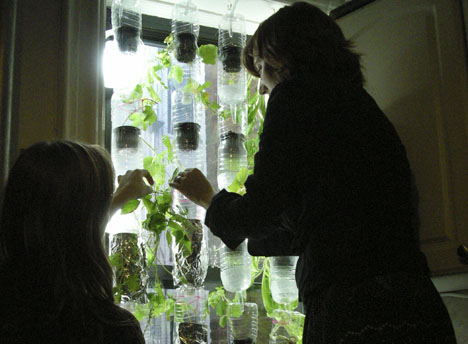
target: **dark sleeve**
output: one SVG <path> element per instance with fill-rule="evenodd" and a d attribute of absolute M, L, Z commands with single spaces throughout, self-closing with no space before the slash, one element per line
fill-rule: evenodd
<path fill-rule="evenodd" d="M 294 196 L 296 191 L 294 145 L 294 121 L 291 121 L 291 112 L 295 111 L 292 95 L 293 91 L 286 87 L 280 88 L 281 83 L 273 91 L 269 100 L 262 134 L 260 135 L 259 150 L 255 156 L 254 173 L 249 176 L 245 184 L 246 194 L 242 196 L 222 190 L 213 199 L 206 213 L 205 223 L 215 235 L 219 237 L 230 247 L 234 247 L 247 237 L 251 240 L 260 240 L 271 235 L 272 229 L 281 227 L 280 215 L 293 204 Z"/>
<path fill-rule="evenodd" d="M 281 256 L 300 255 L 300 252 L 293 247 L 293 237 L 290 231 L 283 230 L 278 228 L 268 228 L 268 235 L 261 239 L 252 239 L 252 238 L 248 240 L 248 251 L 250 255 L 255 256 Z"/>

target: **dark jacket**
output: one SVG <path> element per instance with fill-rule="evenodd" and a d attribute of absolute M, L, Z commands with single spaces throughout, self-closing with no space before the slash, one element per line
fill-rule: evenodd
<path fill-rule="evenodd" d="M 414 200 L 415 190 L 405 150 L 394 128 L 368 93 L 360 86 L 338 82 L 312 80 L 304 78 L 282 82 L 275 87 L 270 95 L 258 152 L 255 157 L 254 173 L 246 181 L 246 194 L 242 196 L 222 190 L 213 199 L 206 215 L 205 224 L 229 246 L 234 247 L 245 238 L 249 238 L 249 252 L 253 255 L 300 255 L 296 275 L 300 294 L 303 299 L 323 290 L 338 280 L 354 280 L 394 271 L 414 271 L 427 274 L 427 262 L 418 247 L 417 232 L 417 210 Z"/>

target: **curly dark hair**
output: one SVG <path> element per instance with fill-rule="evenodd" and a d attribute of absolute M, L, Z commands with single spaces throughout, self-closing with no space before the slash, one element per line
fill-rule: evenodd
<path fill-rule="evenodd" d="M 347 80 L 362 86 L 364 81 L 360 61 L 360 55 L 352 51 L 353 43 L 345 38 L 343 32 L 333 19 L 316 7 L 304 2 L 295 2 L 294 4 L 284 7 L 260 24 L 253 36 L 249 39 L 243 52 L 243 64 L 252 75 L 259 77 L 258 71 L 254 64 L 253 55 L 258 56 L 274 69 L 282 80 L 305 75 L 312 78 L 331 78 L 337 80 Z"/>

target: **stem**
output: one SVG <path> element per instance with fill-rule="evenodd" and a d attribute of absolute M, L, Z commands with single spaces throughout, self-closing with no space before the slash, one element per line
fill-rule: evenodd
<path fill-rule="evenodd" d="M 140 136 L 140 138 L 143 142 L 144 143 L 154 152 L 152 153 L 155 153 L 156 155 L 157 151 L 153 148 L 154 147 L 150 145 L 144 138 Z"/>

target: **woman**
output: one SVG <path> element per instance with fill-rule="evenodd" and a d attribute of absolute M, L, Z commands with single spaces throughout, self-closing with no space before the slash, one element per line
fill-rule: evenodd
<path fill-rule="evenodd" d="M 113 194 L 114 172 L 109 155 L 102 147 L 66 141 L 37 143 L 22 152 L 11 170 L 4 192 L 0 226 L 0 343 L 145 343 L 139 325 L 133 315 L 114 304 L 112 288 L 112 270 L 102 243 L 106 223 L 111 213 L 123 206 L 130 199 L 141 197 L 151 191 L 142 178 L 153 182 L 148 172 L 144 170 L 129 171 L 125 176 L 119 178 L 119 188 Z"/>
<path fill-rule="evenodd" d="M 351 50 L 351 44 L 334 21 L 314 6 L 300 2 L 281 9 L 261 24 L 244 49 L 243 60 L 248 71 L 261 79 L 261 91 L 270 95 L 253 173 L 245 182 L 246 194 L 242 196 L 223 190 L 216 194 L 206 178 L 197 170 L 187 170 L 179 174 L 171 185 L 193 201 L 207 209 L 205 224 L 232 249 L 247 237 L 250 253 L 254 255 L 300 255 L 295 275 L 305 310 L 304 343 L 323 344 L 346 343 L 456 343 L 448 313 L 430 279 L 426 259 L 418 248 L 417 233 L 418 224 L 411 170 L 403 147 L 394 128 L 364 88 L 359 56 Z"/>

